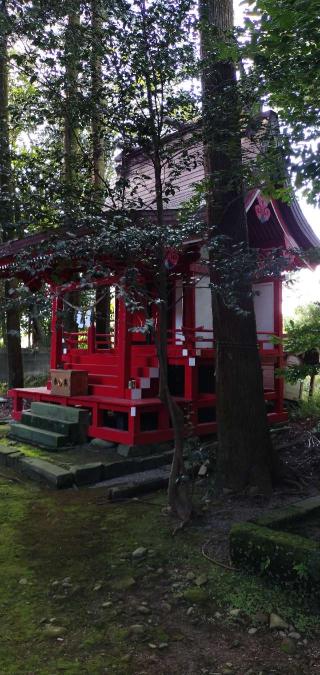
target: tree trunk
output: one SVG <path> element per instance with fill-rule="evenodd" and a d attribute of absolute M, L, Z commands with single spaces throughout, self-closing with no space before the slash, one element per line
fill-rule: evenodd
<path fill-rule="evenodd" d="M 161 234 L 164 230 L 164 205 L 161 166 L 161 154 L 160 150 L 161 138 L 161 122 L 157 116 L 154 106 L 151 76 L 153 65 L 149 49 L 149 38 L 146 17 L 146 5 L 145 0 L 140 0 L 140 5 L 143 21 L 144 48 L 146 60 L 145 74 L 147 98 L 152 142 L 152 158 L 154 171 L 158 235 L 159 239 L 158 248 L 158 272 L 155 279 L 158 286 L 158 292 L 160 301 L 158 311 L 158 333 L 155 337 L 159 362 L 160 383 L 159 388 L 159 397 L 166 406 L 172 423 L 174 438 L 174 453 L 169 480 L 168 499 L 173 514 L 177 515 L 183 523 L 190 519 L 192 509 L 191 491 L 187 481 L 183 455 L 184 445 L 184 422 L 183 413 L 171 395 L 168 384 L 168 364 L 167 343 L 168 339 L 167 324 L 168 298 L 168 286 L 167 271 L 165 265 L 165 244 L 162 240 Z"/>
<path fill-rule="evenodd" d="M 80 22 L 79 13 L 79 2 L 76 0 L 71 5 L 68 17 L 68 22 L 65 34 L 65 97 L 64 120 L 64 173 L 65 195 L 65 224 L 70 225 L 74 223 L 77 211 L 76 206 L 77 180 L 78 176 L 77 166 L 78 150 L 78 83 L 79 61 L 79 47 L 78 43 L 79 37 L 79 26 Z"/>
<path fill-rule="evenodd" d="M 265 493 L 270 491 L 277 464 L 273 451 L 268 428 L 261 365 L 258 352 L 255 316 L 251 288 L 247 281 L 244 269 L 237 288 L 237 307 L 227 308 L 223 294 L 212 291 L 213 322 L 216 342 L 218 448 L 217 470 L 219 486 L 239 490 L 255 485 Z M 235 65 L 230 60 L 218 61 L 216 55 L 217 42 L 225 46 L 232 41 L 231 33 L 233 24 L 232 0 L 200 0 L 201 34 L 201 44 L 203 63 L 202 77 L 205 172 L 207 180 L 207 220 L 209 239 L 209 257 L 211 281 L 216 283 L 215 252 L 210 246 L 216 236 L 225 237 L 220 243 L 226 247 L 226 253 L 232 257 L 232 245 L 244 242 L 248 245 L 248 238 L 242 179 L 241 137 Z"/>
<path fill-rule="evenodd" d="M 5 0 L 0 1 L 0 23 L 1 27 L 0 38 L 0 146 L 1 150 L 0 165 L 0 221 L 2 242 L 8 241 L 16 237 L 14 218 L 14 194 L 12 180 L 12 174 L 10 149 L 8 105 L 8 58 L 6 25 L 9 25 L 7 17 Z M 21 346 L 20 317 L 18 302 L 14 302 L 17 290 L 17 281 L 12 279 L 5 282 L 6 317 L 6 324 L 8 363 L 8 381 L 9 387 L 23 387 L 23 366 Z"/>
<path fill-rule="evenodd" d="M 64 224 L 71 227 L 77 222 L 77 217 L 78 165 L 78 84 L 79 62 L 79 40 L 80 8 L 79 0 L 73 0 L 70 6 L 65 36 L 65 97 L 64 120 Z M 80 295 L 76 291 L 71 293 L 67 292 L 64 295 L 63 322 L 64 330 L 68 332 L 77 332 L 78 328 L 75 317 L 76 311 L 70 305 L 80 306 Z"/>
<path fill-rule="evenodd" d="M 316 374 L 312 374 L 310 377 L 309 392 L 308 397 L 309 395 L 309 399 L 312 399 L 314 396 L 315 386 L 316 378 Z"/>
<path fill-rule="evenodd" d="M 91 120 L 92 138 L 93 172 L 94 199 L 95 211 L 100 215 L 104 202 L 105 176 L 104 122 L 103 105 L 103 81 L 101 57 L 103 52 L 102 36 L 103 18 L 103 6 L 101 0 L 91 0 L 91 29 L 92 33 L 91 72 L 92 116 Z M 110 333 L 110 288 L 106 287 L 96 289 L 96 333 Z"/>

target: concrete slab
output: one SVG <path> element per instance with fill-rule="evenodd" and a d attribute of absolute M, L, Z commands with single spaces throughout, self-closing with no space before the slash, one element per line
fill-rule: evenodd
<path fill-rule="evenodd" d="M 74 477 L 71 471 L 66 470 L 50 462 L 35 458 L 23 457 L 19 462 L 19 470 L 30 478 L 42 481 L 58 489 L 67 488 L 72 486 L 74 482 Z"/>
<path fill-rule="evenodd" d="M 162 451 L 169 451 L 172 447 L 172 443 L 168 442 L 168 443 L 151 444 L 141 445 L 133 445 L 119 444 L 117 448 L 117 452 L 120 456 L 128 458 L 145 457 L 151 454 L 158 454 Z"/>
<path fill-rule="evenodd" d="M 85 409 L 76 407 L 58 405 L 54 404 L 38 402 L 31 402 L 31 413 L 37 415 L 63 421 L 76 422 L 83 424 L 89 424 L 89 411 Z"/>
<path fill-rule="evenodd" d="M 103 474 L 104 466 L 102 463 L 90 463 L 81 465 L 75 466 L 70 469 L 74 477 L 74 482 L 79 486 L 87 485 L 98 482 L 103 478 Z"/>

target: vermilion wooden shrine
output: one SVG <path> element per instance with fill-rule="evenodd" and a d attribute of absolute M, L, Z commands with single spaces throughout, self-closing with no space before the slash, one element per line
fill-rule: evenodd
<path fill-rule="evenodd" d="M 19 421 L 24 407 L 28 407 L 30 400 L 87 408 L 90 413 L 89 436 L 130 445 L 151 443 L 169 440 L 173 436 L 168 412 L 157 396 L 159 371 L 155 345 L 142 333 L 128 331 L 131 326 L 139 324 L 140 316 L 128 312 L 121 297 L 115 299 L 114 319 L 108 334 L 97 332 L 95 323 L 71 332 L 66 331 L 58 318 L 64 294 L 56 287 L 52 313 L 51 370 L 58 370 L 63 384 L 65 371 L 80 371 L 88 374 L 88 389 L 86 393 L 70 395 L 53 393 L 53 383 L 49 380 L 47 386 L 10 390 L 14 405 L 14 420 Z M 175 268 L 171 271 L 173 300 L 170 315 L 170 328 L 168 336 L 168 360 L 171 391 L 191 422 L 193 434 L 206 435 L 216 431 L 215 408 L 215 346 L 208 279 L 202 266 L 199 276 L 199 268 L 201 241 L 188 242 L 188 254 L 181 255 Z M 309 249 L 320 244 L 295 201 L 290 205 L 273 200 L 267 204 L 257 189 L 247 195 L 246 204 L 250 244 L 263 250 L 275 247 Z M 283 381 L 275 377 L 275 369 L 282 366 L 282 347 L 271 340 L 272 336 L 282 336 L 281 280 L 266 279 L 256 287 L 255 305 L 258 341 L 264 377 L 265 397 L 270 425 L 287 418 L 283 406 Z M 41 239 L 51 238 L 49 234 L 37 234 L 22 240 L 3 245 L 0 250 L 0 273 L 5 276 L 8 265 L 21 250 L 30 249 Z M 114 285 L 116 276 L 98 281 L 100 285 Z M 190 284 L 181 284 L 181 269 L 190 280 Z M 175 208 L 166 213 L 167 218 L 174 218 Z"/>
<path fill-rule="evenodd" d="M 145 444 L 169 440 L 173 435 L 168 412 L 158 397 L 159 371 L 155 345 L 141 332 L 133 332 L 128 329 L 140 325 L 141 315 L 129 313 L 120 297 L 114 299 L 114 315 L 108 330 L 102 330 L 95 320 L 73 330 L 66 330 L 60 317 L 66 290 L 54 285 L 54 269 L 48 267 L 44 279 L 52 285 L 54 293 L 50 366 L 51 372 L 47 386 L 11 390 L 14 419 L 19 422 L 24 408 L 34 401 L 86 408 L 90 413 L 89 436 L 130 445 Z M 212 319 L 208 272 L 203 265 L 202 240 L 186 241 L 185 250 L 174 263 L 170 275 L 172 303 L 168 318 L 168 366 L 171 391 L 188 418 L 188 431 L 200 436 L 216 431 L 215 406 L 215 341 Z M 320 245 L 319 241 L 304 217 L 296 201 L 287 204 L 276 200 L 266 201 L 259 190 L 251 190 L 245 198 L 250 246 L 262 251 L 274 248 L 307 250 Z M 283 381 L 275 377 L 275 370 L 282 365 L 282 347 L 271 339 L 273 335 L 281 337 L 282 329 L 281 279 L 267 279 L 256 285 L 255 304 L 257 335 L 264 377 L 265 397 L 270 425 L 287 418 L 283 406 Z M 173 225 L 177 222 L 177 213 L 180 205 L 194 195 L 194 185 L 204 178 L 202 141 L 193 134 L 197 125 L 191 125 L 183 132 L 178 132 L 169 137 L 168 142 L 178 163 L 182 158 L 178 189 L 171 194 L 166 207 L 165 219 Z M 154 220 L 155 192 L 150 161 L 138 148 L 121 162 L 121 169 L 143 206 L 143 218 Z M 50 250 L 50 239 L 60 233 L 45 232 L 2 245 L 0 249 L 0 276 L 5 277 L 17 254 L 34 249 L 43 241 Z M 271 111 L 259 115 L 260 128 L 253 143 L 251 133 L 243 138 L 243 160 L 251 162 L 265 141 L 264 129 L 272 129 L 277 134 L 277 116 Z M 114 286 L 123 270 L 108 260 L 105 279 L 98 281 L 101 286 Z M 68 390 L 68 379 L 81 372 L 82 384 L 87 377 L 87 390 Z M 191 151 L 191 163 L 185 167 L 185 142 Z M 164 169 L 164 180 L 170 175 L 170 162 Z M 25 283 L 30 283 L 30 275 L 20 274 Z M 65 267 L 71 269 L 76 261 L 65 261 Z M 60 234 L 67 239 L 68 230 Z M 138 220 L 142 211 L 135 211 Z M 76 284 L 67 290 L 76 289 Z M 82 260 L 82 270 L 86 263 Z"/>

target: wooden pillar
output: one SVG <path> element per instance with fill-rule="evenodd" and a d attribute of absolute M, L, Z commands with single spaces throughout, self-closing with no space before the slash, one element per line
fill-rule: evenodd
<path fill-rule="evenodd" d="M 56 369 L 61 367 L 62 361 L 62 328 L 61 315 L 63 304 L 62 298 L 57 291 L 53 299 L 52 308 L 51 335 L 50 367 L 50 369 Z"/>
<path fill-rule="evenodd" d="M 274 281 L 274 326 L 275 334 L 282 339 L 283 333 L 282 298 L 282 282 L 280 278 L 279 280 Z M 276 413 L 283 413 L 284 384 L 283 377 L 279 378 L 275 378 L 276 404 Z M 275 368 L 283 368 L 284 361 L 283 356 L 283 344 L 278 344 L 278 357 L 275 364 Z"/>
<path fill-rule="evenodd" d="M 118 298 L 116 302 L 116 344 L 115 346 L 116 352 L 119 356 L 119 375 L 120 387 L 123 398 L 125 393 L 125 391 L 128 387 L 128 382 L 130 378 L 131 364 L 131 333 L 129 330 L 131 323 L 131 318 L 129 313 L 122 298 Z"/>
<path fill-rule="evenodd" d="M 96 329 L 95 325 L 94 324 L 90 324 L 88 328 L 87 341 L 87 346 L 88 354 L 92 354 L 95 353 Z"/>

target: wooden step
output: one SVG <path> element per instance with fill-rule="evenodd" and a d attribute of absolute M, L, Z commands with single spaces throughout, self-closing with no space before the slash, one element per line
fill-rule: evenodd
<path fill-rule="evenodd" d="M 105 363 L 99 365 L 90 363 L 84 364 L 73 363 L 68 362 L 70 369 L 87 371 L 91 375 L 95 374 L 100 375 L 117 375 L 119 372 L 119 365 Z"/>

